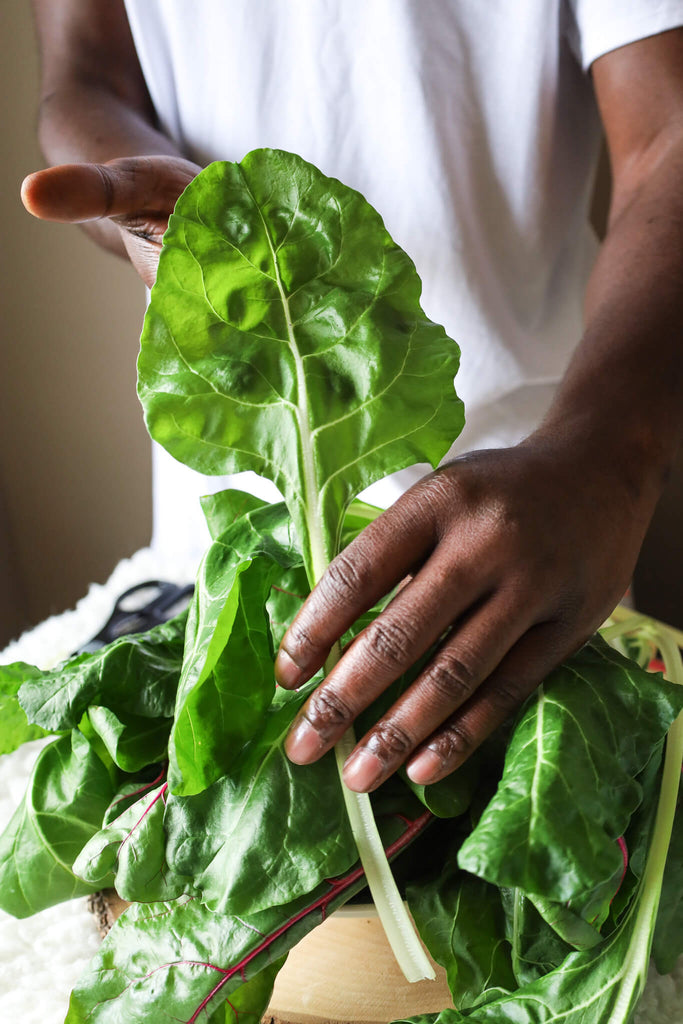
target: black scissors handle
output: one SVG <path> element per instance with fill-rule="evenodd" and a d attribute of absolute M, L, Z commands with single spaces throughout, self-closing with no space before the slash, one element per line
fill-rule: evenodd
<path fill-rule="evenodd" d="M 121 594 L 116 600 L 112 613 L 98 633 L 78 650 L 77 654 L 87 653 L 97 650 L 121 636 L 145 631 L 168 620 L 187 606 L 194 590 L 194 584 L 179 585 L 165 581 L 151 580 L 134 585 Z"/>

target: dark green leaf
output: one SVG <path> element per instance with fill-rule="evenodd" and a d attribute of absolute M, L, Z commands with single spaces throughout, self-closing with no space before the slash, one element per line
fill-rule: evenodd
<path fill-rule="evenodd" d="M 403 770 L 401 774 L 409 788 L 428 809 L 438 817 L 455 817 L 465 813 L 470 805 L 479 780 L 480 772 L 479 757 L 475 754 L 454 772 L 439 782 L 425 786 L 413 782 Z"/>
<path fill-rule="evenodd" d="M 558 902 L 572 901 L 572 907 L 581 917 L 600 886 L 606 886 L 603 899 L 610 901 L 609 883 L 622 871 L 622 855 L 616 840 L 624 833 L 641 798 L 641 788 L 635 780 L 683 704 L 683 690 L 647 673 L 596 638 L 556 670 L 525 705 L 510 741 L 502 779 L 497 792 L 459 854 L 459 866 L 500 886 L 519 889 Z"/>
<path fill-rule="evenodd" d="M 75 657 L 57 668 L 24 683 L 18 696 L 29 720 L 47 729 L 64 730 L 76 727 L 89 707 L 95 705 L 104 706 L 116 712 L 122 711 L 150 718 L 172 716 L 182 659 L 187 611 L 147 632 L 122 637 L 100 650 Z"/>
<path fill-rule="evenodd" d="M 271 964 L 266 966 L 257 974 L 230 994 L 226 1002 L 213 1013 L 208 1024 L 261 1024 L 270 1001 L 276 976 L 284 965 L 287 956 L 283 956 Z"/>
<path fill-rule="evenodd" d="M 677 809 L 663 881 L 659 908 L 653 940 L 653 955 L 656 967 L 660 974 L 667 974 L 674 970 L 679 957 L 683 954 L 683 790 L 679 790 Z"/>
<path fill-rule="evenodd" d="M 95 889 L 114 887 L 121 898 L 128 901 L 153 902 L 172 900 L 193 891 L 192 878 L 178 876 L 168 867 L 165 854 L 166 836 L 163 823 L 167 785 L 163 784 L 145 794 L 113 821 L 95 834 L 83 848 L 73 865 L 73 872 Z"/>
<path fill-rule="evenodd" d="M 105 813 L 115 791 L 109 771 L 80 732 L 76 730 L 71 734 L 60 738 L 46 747 L 36 761 L 24 799 L 0 839 L 0 907 L 15 917 L 24 918 L 54 904 L 94 891 L 73 874 L 72 865 L 79 852 L 100 827 Z"/>
<path fill-rule="evenodd" d="M 284 754 L 283 743 L 291 723 L 306 694 L 286 694 L 282 691 L 277 702 L 268 710 L 263 727 L 228 773 L 201 794 L 188 797 L 169 796 L 165 821 L 168 836 L 167 857 L 174 870 L 181 875 L 192 875 L 205 903 L 214 911 L 246 914 L 285 903 L 313 889 L 321 875 L 329 878 L 347 869 L 357 857 L 332 754 L 312 765 L 296 766 Z"/>
<path fill-rule="evenodd" d="M 517 987 L 511 965 L 510 947 L 505 935 L 505 918 L 499 890 L 485 882 L 458 869 L 456 860 L 457 844 L 455 851 L 450 855 L 436 877 L 426 884 L 409 886 L 406 893 L 411 912 L 423 940 L 435 961 L 445 968 L 454 1004 L 460 1006 L 470 1006 L 488 987 L 499 986 L 509 991 Z"/>
<path fill-rule="evenodd" d="M 95 706 L 89 709 L 88 716 L 91 726 L 101 739 L 115 764 L 127 773 L 134 773 L 145 767 L 166 760 L 168 740 L 172 722 L 170 718 L 151 718 L 120 711 L 116 713 L 105 707 Z"/>
<path fill-rule="evenodd" d="M 200 567 L 187 627 L 187 639 L 170 747 L 169 785 L 173 793 L 187 795 L 199 793 L 221 777 L 262 722 L 274 692 L 273 652 L 265 606 L 277 574 L 301 561 L 286 508 L 283 504 L 261 506 L 239 520 L 212 543 Z"/>

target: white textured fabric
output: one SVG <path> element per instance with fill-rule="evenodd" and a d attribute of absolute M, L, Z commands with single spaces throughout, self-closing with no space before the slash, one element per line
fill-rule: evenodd
<path fill-rule="evenodd" d="M 423 307 L 462 347 L 457 389 L 465 404 L 467 425 L 452 452 L 516 443 L 540 420 L 581 334 L 583 291 L 597 250 L 587 215 L 601 132 L 589 77 L 581 67 L 608 49 L 683 22 L 682 0 L 337 0 L 125 0 L 144 75 L 163 128 L 200 164 L 215 159 L 239 160 L 250 150 L 264 145 L 294 151 L 362 193 L 380 211 L 392 236 L 413 258 L 424 283 Z M 225 483 L 197 478 L 159 451 L 155 452 L 155 544 L 204 546 L 206 539 L 195 496 Z M 372 489 L 367 498 L 385 506 L 425 471 L 420 466 Z"/>

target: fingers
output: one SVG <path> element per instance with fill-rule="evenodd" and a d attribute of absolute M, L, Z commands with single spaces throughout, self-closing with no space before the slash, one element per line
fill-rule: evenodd
<path fill-rule="evenodd" d="M 295 688 L 310 678 L 323 664 L 332 646 L 360 615 L 393 589 L 415 566 L 420 564 L 434 544 L 433 529 L 415 495 L 407 496 L 370 524 L 330 565 L 286 632 L 275 662 L 275 676 L 278 683 L 285 688 Z M 397 534 L 401 537 L 400 548 L 395 547 Z M 381 645 L 382 638 L 375 632 L 376 643 Z"/>
<path fill-rule="evenodd" d="M 480 744 L 512 714 L 516 712 L 556 666 L 581 646 L 581 642 L 571 641 L 557 622 L 544 622 L 528 630 L 468 701 L 452 714 L 417 747 L 407 761 L 407 773 L 416 784 L 426 785 L 439 781 L 462 765 Z M 368 737 L 364 737 L 357 749 L 366 743 Z M 355 749 L 347 760 L 348 765 L 355 753 Z"/>
<path fill-rule="evenodd" d="M 490 675 L 533 620 L 534 608 L 524 618 L 512 612 L 510 598 L 499 593 L 455 627 L 405 694 L 363 739 L 347 762 L 344 778 L 350 788 L 363 792 L 375 788 L 458 708 L 467 702 L 482 682 Z M 287 755 L 299 764 L 315 760 L 338 741 L 353 721 L 391 682 L 415 661 L 415 648 L 425 651 L 451 621 L 456 594 L 440 592 L 442 608 L 427 604 L 420 606 L 414 595 L 417 585 L 428 595 L 431 577 L 429 562 L 415 580 L 404 589 L 387 611 L 360 636 L 304 706 L 286 743 Z M 406 638 L 405 629 L 399 633 L 396 623 L 404 622 L 407 610 L 420 608 L 415 637 L 407 636 L 399 661 L 395 649 L 377 645 L 372 635 L 387 636 L 394 645 L 397 637 Z M 472 608 L 474 590 L 459 589 L 463 608 Z M 387 629 L 380 621 L 394 609 L 394 624 Z"/>
<path fill-rule="evenodd" d="M 60 165 L 29 175 L 22 184 L 22 201 L 28 212 L 39 218 L 53 221 L 77 223 L 108 217 L 123 217 L 142 212 L 170 213 L 179 195 L 200 169 L 188 161 L 168 156 L 122 158 L 103 164 L 81 163 Z"/>

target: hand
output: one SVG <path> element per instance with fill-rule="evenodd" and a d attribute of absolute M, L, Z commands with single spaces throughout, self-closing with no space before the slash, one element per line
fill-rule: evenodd
<path fill-rule="evenodd" d="M 116 159 L 103 164 L 83 163 L 58 165 L 28 176 L 22 186 L 22 200 L 27 210 L 35 216 L 47 220 L 76 223 L 97 221 L 108 222 L 120 238 L 133 265 L 144 282 L 150 287 L 155 280 L 162 238 L 178 196 L 202 168 L 180 157 L 162 155 Z"/>
<path fill-rule="evenodd" d="M 442 637 L 430 662 L 391 708 L 360 741 L 345 763 L 344 780 L 353 791 L 371 791 L 406 761 L 408 775 L 420 785 L 437 781 L 459 767 L 481 742 L 519 706 L 553 668 L 582 645 L 619 602 L 628 585 L 651 511 L 641 510 L 642 499 L 602 456 L 595 442 L 583 451 L 568 443 L 534 438 L 513 449 L 480 451 L 454 461 L 417 484 L 384 513 L 334 560 L 284 636 L 276 662 L 276 679 L 290 689 L 308 680 L 323 664 L 333 644 L 361 613 L 410 576 L 386 609 L 354 641 L 305 704 L 285 744 L 290 759 L 302 765 L 317 760 L 340 738 L 358 714 Z"/>

